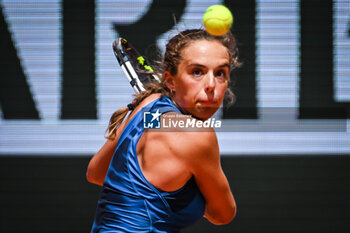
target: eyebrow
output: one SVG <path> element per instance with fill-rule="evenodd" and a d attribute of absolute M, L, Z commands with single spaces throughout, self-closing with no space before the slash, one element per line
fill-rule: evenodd
<path fill-rule="evenodd" d="M 193 63 L 186 66 L 189 67 L 196 66 L 205 68 L 207 66 L 205 66 L 201 64 L 195 63 Z M 223 67 L 227 67 L 230 68 L 230 65 L 227 63 L 217 66 L 221 68 Z"/>

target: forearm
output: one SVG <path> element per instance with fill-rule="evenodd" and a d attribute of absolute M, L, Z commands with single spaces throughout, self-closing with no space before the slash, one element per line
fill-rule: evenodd
<path fill-rule="evenodd" d="M 205 216 L 208 220 L 214 224 L 218 225 L 227 224 L 232 221 L 236 214 L 236 209 L 237 209 L 235 200 L 227 180 L 222 171 L 219 175 L 218 173 L 217 176 L 223 176 L 220 180 L 216 181 L 216 184 L 219 184 L 216 189 L 212 189 L 211 192 L 212 199 L 215 199 L 215 201 L 207 202 L 206 207 Z"/>
<path fill-rule="evenodd" d="M 87 179 L 90 183 L 93 183 L 102 186 L 108 169 L 108 165 L 110 161 L 110 159 L 106 158 L 99 158 L 94 156 L 89 163 L 86 175 Z"/>
<path fill-rule="evenodd" d="M 230 209 L 229 213 L 225 213 L 225 214 L 218 212 L 214 208 L 210 208 L 210 206 L 206 205 L 206 210 L 204 216 L 207 220 L 216 225 L 222 225 L 227 224 L 232 221 L 235 216 L 236 212 L 236 205 L 234 201 Z"/>
<path fill-rule="evenodd" d="M 100 151 L 96 153 L 90 161 L 88 167 L 86 175 L 88 181 L 95 184 L 102 186 L 109 167 L 111 160 L 113 156 L 116 145 L 116 142 L 109 140 L 103 145 L 103 146 L 100 150 Z"/>

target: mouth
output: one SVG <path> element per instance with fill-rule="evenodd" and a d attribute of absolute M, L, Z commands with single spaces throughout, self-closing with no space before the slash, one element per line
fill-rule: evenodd
<path fill-rule="evenodd" d="M 203 106 L 205 106 L 212 107 L 217 106 L 217 101 L 213 100 L 199 100 L 198 103 Z"/>

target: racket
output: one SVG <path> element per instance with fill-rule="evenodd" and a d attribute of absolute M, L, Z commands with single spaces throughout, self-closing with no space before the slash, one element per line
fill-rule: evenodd
<path fill-rule="evenodd" d="M 153 70 L 151 66 L 146 62 L 145 58 L 140 55 L 137 51 L 126 39 L 122 38 L 117 38 L 113 43 L 113 50 L 116 57 L 126 77 L 134 90 L 137 94 L 145 90 L 145 84 L 152 82 L 160 82 L 160 78 L 155 75 Z"/>

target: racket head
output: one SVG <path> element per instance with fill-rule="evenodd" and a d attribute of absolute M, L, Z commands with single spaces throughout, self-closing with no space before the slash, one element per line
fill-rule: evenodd
<path fill-rule="evenodd" d="M 129 77 L 131 72 L 137 75 L 130 75 L 137 80 L 133 82 L 142 85 L 139 89 L 143 90 L 146 85 L 152 82 L 156 82 L 160 83 L 160 79 L 155 75 L 153 69 L 146 60 L 126 39 L 120 37 L 113 42 L 113 49 L 116 57 L 121 67 L 129 71 L 128 73 L 124 72 Z M 134 70 L 130 72 L 130 69 Z M 131 67 L 128 65 L 130 63 Z"/>

